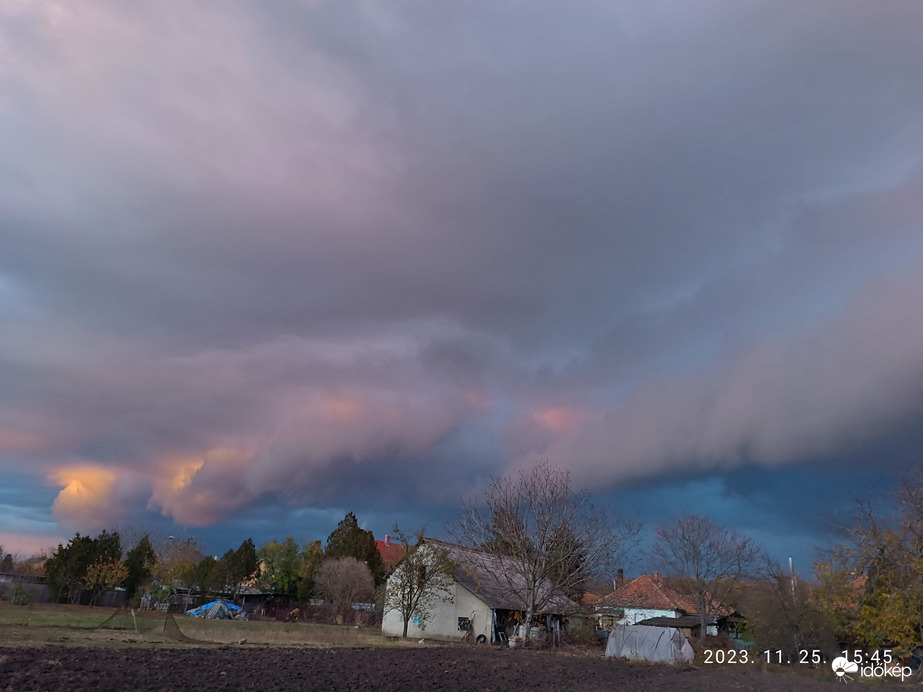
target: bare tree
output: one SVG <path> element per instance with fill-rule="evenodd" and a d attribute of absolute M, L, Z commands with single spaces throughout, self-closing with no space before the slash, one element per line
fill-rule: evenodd
<path fill-rule="evenodd" d="M 396 524 L 391 538 L 402 547 L 403 557 L 395 567 L 387 582 L 384 606 L 384 612 L 396 611 L 401 614 L 403 626 L 403 637 L 407 637 L 409 622 L 417 616 L 424 625 L 433 608 L 438 602 L 451 594 L 453 564 L 448 557 L 447 551 L 436 543 L 426 543 L 423 528 L 411 536 L 402 532 Z"/>
<path fill-rule="evenodd" d="M 686 590 L 695 597 L 700 619 L 700 639 L 706 636 L 708 623 L 727 602 L 730 591 L 738 582 L 752 574 L 762 553 L 753 540 L 739 532 L 711 522 L 708 518 L 693 514 L 678 517 L 674 522 L 660 526 L 655 533 L 658 540 L 653 549 L 654 560 L 667 573 L 678 578 Z"/>
<path fill-rule="evenodd" d="M 817 585 L 797 579 L 780 564 L 764 555 L 762 569 L 764 573 L 761 579 L 748 584 L 741 590 L 740 601 L 747 614 L 747 628 L 757 650 L 784 650 L 792 661 L 799 661 L 799 652 L 818 648 L 825 651 L 836 651 L 838 641 L 835 619 L 826 611 Z"/>
<path fill-rule="evenodd" d="M 198 546 L 194 536 L 184 540 L 174 539 L 171 535 L 165 542 L 152 546 L 156 554 L 156 564 L 159 580 L 172 587 L 174 579 L 185 583 L 191 579 L 196 566 L 205 556 Z"/>
<path fill-rule="evenodd" d="M 316 590 L 335 607 L 338 614 L 345 615 L 350 608 L 352 603 L 371 597 L 375 591 L 374 579 L 368 566 L 353 557 L 327 559 L 315 570 L 314 577 Z"/>
<path fill-rule="evenodd" d="M 494 478 L 487 489 L 482 506 L 471 501 L 463 506 L 463 517 L 454 532 L 457 540 L 480 550 L 483 557 L 477 567 L 491 576 L 504 591 L 523 606 L 524 642 L 528 641 L 531 624 L 535 615 L 549 608 L 559 610 L 566 601 L 561 594 L 580 593 L 589 579 L 601 573 L 609 573 L 636 541 L 639 528 L 637 523 L 625 520 L 613 511 L 602 511 L 591 504 L 586 492 L 572 490 L 569 474 L 544 461 L 537 466 L 520 473 L 517 478 L 508 477 Z"/>

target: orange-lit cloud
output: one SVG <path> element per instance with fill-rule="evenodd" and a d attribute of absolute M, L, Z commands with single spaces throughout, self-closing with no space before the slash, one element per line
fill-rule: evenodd
<path fill-rule="evenodd" d="M 180 491 L 192 482 L 196 474 L 202 467 L 204 463 L 204 459 L 181 460 L 176 464 L 176 468 L 168 473 L 167 478 L 170 489 L 174 491 Z"/>
<path fill-rule="evenodd" d="M 207 525 L 220 520 L 260 496 L 269 493 L 306 502 L 330 492 L 330 487 L 317 480 L 324 474 L 339 484 L 336 460 L 348 459 L 353 464 L 374 464 L 381 460 L 420 454 L 435 447 L 457 422 L 462 411 L 469 410 L 464 394 L 453 394 L 448 401 L 413 397 L 404 392 L 354 387 L 345 387 L 333 392 L 313 390 L 295 392 L 277 405 L 283 419 L 274 430 L 264 435 L 240 436 L 233 444 L 217 446 L 202 454 L 187 453 L 157 461 L 152 493 L 148 506 L 186 525 Z"/>
<path fill-rule="evenodd" d="M 117 479 L 117 473 L 111 469 L 95 466 L 75 466 L 52 471 L 48 477 L 50 482 L 63 486 L 52 506 L 53 513 L 56 518 L 70 522 L 84 522 L 96 525 L 99 517 L 109 514 L 113 500 L 113 488 Z"/>

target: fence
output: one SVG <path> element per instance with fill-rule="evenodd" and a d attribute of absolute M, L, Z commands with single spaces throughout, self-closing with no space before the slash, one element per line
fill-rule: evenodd
<path fill-rule="evenodd" d="M 7 601 L 15 605 L 23 605 L 31 603 L 51 603 L 55 601 L 51 588 L 45 583 L 43 578 L 22 575 L 0 574 L 0 601 Z M 128 594 L 121 587 L 108 590 L 97 596 L 95 605 L 102 606 L 110 609 L 125 606 L 128 601 Z M 85 603 L 89 602 L 92 595 L 90 591 L 78 592 L 78 598 Z"/>
<path fill-rule="evenodd" d="M 0 601 L 7 601 L 20 605 L 32 602 L 52 602 L 52 596 L 50 588 L 39 578 L 19 575 L 1 574 L 0 579 Z"/>
<path fill-rule="evenodd" d="M 18 606 L 7 602 L 0 603 L 0 635 L 12 638 L 21 637 L 36 640 L 59 641 L 67 630 L 84 631 L 87 637 L 99 637 L 91 631 L 103 632 L 120 630 L 132 640 L 154 643 L 159 642 L 172 646 L 195 645 L 199 643 L 235 644 L 244 642 L 282 645 L 365 646 L 381 644 L 383 640 L 378 627 L 339 626 L 302 620 L 294 624 L 272 619 L 250 621 L 240 620 L 212 620 L 152 610 L 110 609 L 93 606 L 41 603 Z"/>
<path fill-rule="evenodd" d="M 305 623 L 351 625 L 363 627 L 373 627 L 380 626 L 381 620 L 381 611 L 373 604 L 354 604 L 352 609 L 343 617 L 339 617 L 335 607 L 329 604 L 322 603 L 310 603 L 306 604 L 271 602 L 259 604 L 248 604 L 243 608 L 247 615 L 248 619 L 255 621 L 266 621 L 287 622 L 291 613 L 297 609 L 297 621 Z"/>
<path fill-rule="evenodd" d="M 178 639 L 183 637 L 173 623 L 172 615 L 157 613 L 150 611 L 136 611 L 126 608 L 113 609 L 100 606 L 87 606 L 33 602 L 26 605 L 17 605 L 6 602 L 0 604 L 0 624 L 5 628 L 23 627 L 38 628 L 62 628 L 88 630 L 108 629 L 113 630 L 130 630 L 140 634 L 155 634 Z"/>

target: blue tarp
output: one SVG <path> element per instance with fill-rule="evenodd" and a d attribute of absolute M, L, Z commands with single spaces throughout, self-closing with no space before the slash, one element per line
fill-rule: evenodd
<path fill-rule="evenodd" d="M 197 608 L 186 611 L 187 615 L 199 617 L 209 617 L 221 619 L 228 619 L 242 611 L 241 607 L 231 603 L 221 600 L 212 601 Z"/>

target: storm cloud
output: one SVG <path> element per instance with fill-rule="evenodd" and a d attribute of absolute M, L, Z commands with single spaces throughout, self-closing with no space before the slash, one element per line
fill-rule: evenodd
<path fill-rule="evenodd" d="M 290 508 L 452 506 L 493 475 L 548 458 L 600 493 L 689 472 L 838 463 L 853 468 L 885 448 L 895 468 L 916 458 L 923 393 L 923 109 L 923 5 L 897 1 L 884 11 L 861 2 L 629 2 L 429 4 L 345 2 L 126 4 L 0 0 L 0 467 L 58 493 L 49 510 L 63 529 L 101 527 L 160 513 L 183 525 L 213 525 L 264 502 Z"/>

